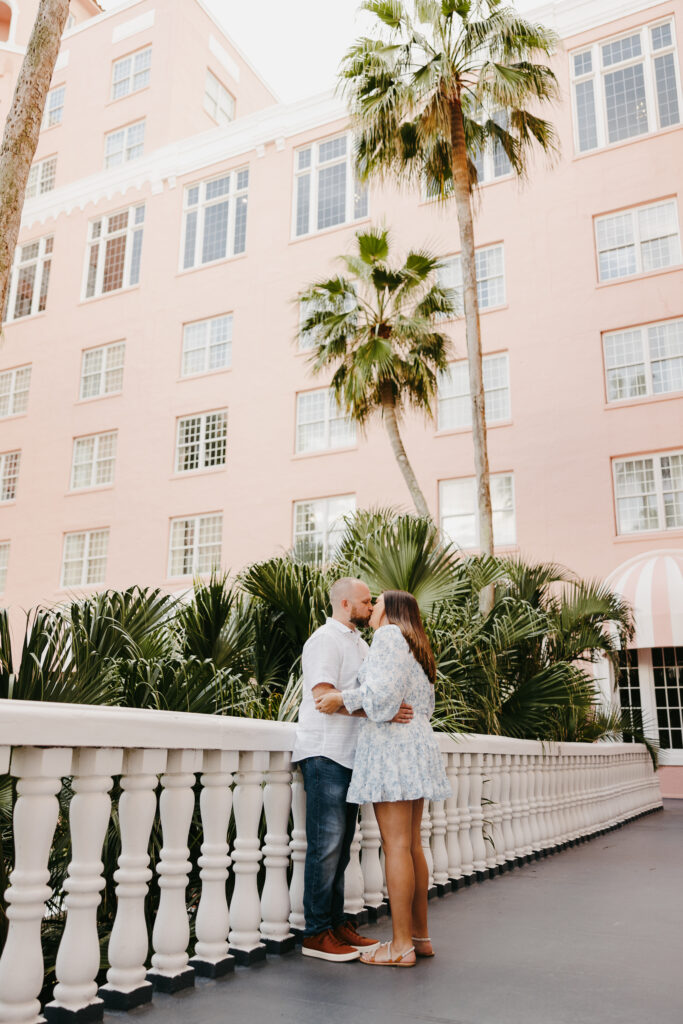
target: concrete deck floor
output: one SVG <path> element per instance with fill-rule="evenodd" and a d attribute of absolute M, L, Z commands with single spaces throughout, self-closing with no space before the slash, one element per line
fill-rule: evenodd
<path fill-rule="evenodd" d="M 681 1024 L 683 1020 L 683 801 L 665 801 L 665 812 L 650 815 L 587 843 L 431 902 L 430 929 L 438 956 L 422 961 L 413 970 L 375 970 L 357 963 L 339 965 L 305 959 L 297 952 L 250 967 L 237 968 L 234 974 L 216 982 L 198 978 L 196 988 L 174 995 L 155 994 L 154 1004 L 126 1014 L 107 1013 L 104 1020 L 119 1024 L 122 1016 L 141 1024 L 183 1024 L 355 1024 L 427 1024 Z M 387 918 L 367 933 L 386 939 L 391 935 Z"/>

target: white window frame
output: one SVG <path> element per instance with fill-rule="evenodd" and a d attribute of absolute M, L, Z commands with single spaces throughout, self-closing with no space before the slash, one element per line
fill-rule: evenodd
<path fill-rule="evenodd" d="M 344 450 L 356 446 L 356 426 L 349 416 L 331 416 L 332 405 L 336 405 L 337 410 L 341 410 L 334 396 L 334 392 L 329 388 L 320 388 L 296 393 L 295 436 L 295 455 L 311 455 Z M 303 399 L 312 395 L 328 394 L 328 400 L 324 407 L 324 418 L 318 421 L 324 424 L 324 429 L 326 444 L 319 448 L 301 448 L 299 443 L 300 409 Z M 337 445 L 330 445 L 330 426 L 333 420 L 345 420 L 348 428 L 348 438 L 344 443 Z"/>
<path fill-rule="evenodd" d="M 88 224 L 88 237 L 86 247 L 82 288 L 82 301 L 122 292 L 139 285 L 141 268 L 142 248 L 146 210 L 145 203 L 137 204 L 91 219 Z M 103 291 L 106 262 L 107 243 L 112 239 L 124 236 L 126 240 L 124 258 L 123 281 L 120 287 Z M 88 294 L 91 253 L 96 246 L 98 251 L 94 288 L 92 293 Z M 108 233 L 110 222 L 125 213 L 129 214 L 126 226 Z M 133 257 L 138 234 L 140 237 L 140 265 L 137 269 L 138 276 L 134 280 L 133 267 Z M 99 234 L 96 233 L 99 224 Z"/>
<path fill-rule="evenodd" d="M 54 235 L 47 235 L 16 246 L 9 285 L 6 312 L 6 323 L 25 319 L 43 312 L 46 308 L 52 260 L 54 251 Z M 15 316 L 15 311 L 19 281 L 23 270 L 35 265 L 30 308 L 28 312 Z M 38 244 L 38 255 L 22 258 L 24 251 Z"/>
<path fill-rule="evenodd" d="M 179 272 L 187 272 L 205 267 L 213 266 L 226 260 L 242 255 L 246 252 L 246 230 L 243 249 L 235 250 L 236 214 L 238 201 L 246 198 L 247 208 L 247 226 L 248 224 L 248 205 L 250 169 L 247 164 L 207 178 L 185 185 L 183 197 L 183 220 L 179 261 Z M 202 263 L 201 257 L 204 240 L 207 209 L 228 201 L 226 254 Z M 189 216 L 193 213 L 197 214 L 193 262 L 185 267 L 185 253 Z M 226 192 L 210 199 L 206 198 L 207 187 L 216 181 L 229 178 L 229 186 Z M 238 189 L 239 176 L 247 172 L 247 185 Z M 196 202 L 190 202 L 195 189 L 198 190 Z"/>
<path fill-rule="evenodd" d="M 117 451 L 118 431 L 113 430 L 73 438 L 72 459 L 70 482 L 70 492 L 82 491 L 109 487 L 113 486 L 115 471 Z M 75 481 L 77 468 L 83 467 L 87 463 L 78 461 L 77 457 L 80 449 L 86 442 L 93 442 L 92 458 L 89 462 L 90 474 L 88 482 L 77 485 Z M 97 477 L 99 467 L 104 463 L 110 463 L 110 474 L 107 479 L 98 481 Z M 113 439 L 112 450 L 110 454 L 102 455 L 102 449 L 105 442 Z"/>
<path fill-rule="evenodd" d="M 650 330 L 672 324 L 678 324 L 683 332 L 683 318 L 672 318 L 626 328 L 620 330 L 604 332 L 602 336 L 605 382 L 605 393 L 607 403 L 611 406 L 619 405 L 626 402 L 641 401 L 664 398 L 679 393 L 682 389 L 672 389 L 658 392 L 654 390 L 652 363 L 660 360 L 653 360 L 650 341 Z M 610 398 L 608 376 L 610 369 L 616 369 L 642 365 L 646 389 L 644 394 L 640 395 L 626 396 L 619 398 Z M 624 334 L 630 334 L 639 332 L 643 359 L 630 363 L 620 363 L 618 367 L 607 368 L 607 346 L 610 340 L 616 336 Z M 683 358 L 683 352 L 680 357 L 675 355 L 667 358 L 673 359 Z"/>
<path fill-rule="evenodd" d="M 681 265 L 681 237 L 677 198 L 669 198 L 603 214 L 594 218 L 594 232 L 597 274 L 599 284 L 607 285 L 632 279 L 643 274 L 651 275 L 667 272 L 671 269 Z M 678 241 L 678 261 L 650 270 L 643 270 L 643 264 L 641 248 L 642 242 L 640 237 L 639 212 L 669 205 L 673 206 L 677 232 L 676 237 Z M 620 217 L 627 214 L 631 214 L 633 225 L 633 243 L 635 250 L 636 268 L 632 274 L 626 274 L 618 276 L 602 278 L 600 270 L 600 253 L 598 238 L 598 223 L 614 217 Z"/>
<path fill-rule="evenodd" d="M 367 220 L 370 215 L 368 187 L 357 179 L 355 164 L 353 133 L 346 131 L 329 136 L 298 147 L 293 151 L 293 187 L 291 237 L 294 241 Z M 336 224 L 317 228 L 317 214 L 320 171 L 338 164 L 346 164 L 345 205 L 345 215 L 343 220 Z M 310 180 L 308 206 L 308 230 L 297 234 L 298 212 L 298 181 L 308 174 Z M 320 147 L 343 137 L 347 138 L 345 155 L 322 162 L 319 159 Z M 310 150 L 310 162 L 308 167 L 299 167 L 299 155 Z M 364 204 L 364 212 L 356 215 L 356 201 Z"/>
<path fill-rule="evenodd" d="M 21 467 L 21 459 L 22 453 L 20 449 L 15 449 L 10 451 L 0 452 L 0 504 L 8 504 L 15 501 Z M 12 480 L 13 482 L 13 488 L 9 496 L 4 496 L 9 487 Z"/>
<path fill-rule="evenodd" d="M 25 364 L 8 370 L 0 372 L 0 385 L 8 381 L 9 385 L 7 392 L 0 397 L 7 397 L 7 412 L 3 413 L 0 409 L 0 420 L 16 416 L 25 415 L 28 408 L 32 368 L 32 364 Z M 25 374 L 28 370 L 25 387 L 17 388 L 17 377 L 21 374 Z M 25 396 L 20 401 L 20 407 L 16 408 L 18 396 Z"/>
<path fill-rule="evenodd" d="M 57 155 L 54 154 L 33 163 L 30 169 L 26 190 L 26 199 L 28 200 L 51 191 L 55 189 L 56 172 L 57 162 Z"/>
<path fill-rule="evenodd" d="M 179 475 L 185 476 L 200 472 L 225 469 L 227 461 L 228 425 L 228 409 L 224 407 L 199 413 L 186 415 L 177 418 L 176 425 L 174 465 L 174 472 Z M 189 469 L 184 469 L 182 465 L 181 439 L 183 427 L 189 420 L 199 420 L 199 435 L 194 443 L 198 449 L 198 465 Z M 214 416 L 224 416 L 225 437 L 212 439 L 224 441 L 223 461 L 211 464 L 207 462 L 207 444 L 213 440 L 207 437 L 208 418 Z M 185 443 L 184 448 L 191 447 Z"/>
<path fill-rule="evenodd" d="M 234 95 L 225 87 L 221 81 L 208 67 L 206 71 L 203 104 L 203 108 L 211 119 L 218 125 L 226 125 L 235 120 L 235 109 L 236 103 Z M 210 93 L 210 87 L 216 90 L 217 98 L 213 97 Z M 215 106 L 215 114 L 210 108 Z"/>
<path fill-rule="evenodd" d="M 232 367 L 232 350 L 234 319 L 233 313 L 227 313 L 184 324 L 181 351 L 180 375 L 182 379 L 190 379 L 201 375 L 222 372 Z M 203 352 L 203 366 L 199 369 L 185 372 L 185 364 L 189 354 Z M 212 349 L 223 346 L 226 348 L 225 362 L 216 366 L 210 366 Z M 224 321 L 226 325 L 226 337 L 216 345 L 212 339 L 213 325 L 218 325 Z M 197 345 L 193 348 L 188 348 L 188 337 L 191 332 L 203 328 L 204 337 L 201 346 Z"/>
<path fill-rule="evenodd" d="M 629 456 L 622 456 L 612 459 L 612 476 L 616 531 L 618 536 L 633 537 L 645 536 L 655 533 L 671 533 L 683 531 L 683 526 L 666 526 L 664 495 L 661 462 L 662 458 L 677 456 L 683 456 L 683 448 L 678 450 L 653 452 Z M 632 462 L 643 462 L 651 459 L 654 464 L 654 493 L 656 501 L 658 524 L 648 529 L 640 530 L 622 531 L 619 504 L 620 499 L 617 490 L 617 466 Z"/>
<path fill-rule="evenodd" d="M 577 48 L 569 52 L 570 91 L 571 97 L 575 155 L 581 156 L 611 147 L 642 139 L 653 133 L 674 128 L 674 125 L 661 127 L 655 75 L 655 58 L 673 53 L 679 109 L 679 123 L 683 112 L 680 70 L 678 61 L 675 18 L 666 17 Z M 604 79 L 609 73 L 640 63 L 644 66 L 644 83 L 647 117 L 647 131 L 611 142 L 608 140 L 607 113 Z M 576 85 L 592 79 L 596 123 L 597 145 L 583 150 L 579 149 L 579 125 L 576 98 Z M 606 66 L 602 62 L 602 47 L 639 34 L 641 41 L 641 55 Z M 670 24 L 673 43 L 669 46 L 654 50 L 652 46 L 651 30 L 664 24 Z M 591 52 L 592 71 L 576 76 L 574 58 Z"/>
<path fill-rule="evenodd" d="M 107 133 L 104 137 L 104 166 L 105 170 L 121 166 L 126 163 L 142 158 L 144 154 L 146 127 L 146 120 L 143 118 Z M 121 138 L 122 146 L 114 152 L 107 152 L 110 141 Z M 133 131 L 142 127 L 141 138 L 131 144 L 130 137 Z M 112 163 L 112 158 L 120 155 L 121 159 Z M 132 152 L 140 148 L 140 152 Z"/>
<path fill-rule="evenodd" d="M 203 521 L 216 520 L 220 525 L 220 552 L 217 560 L 212 565 L 220 568 L 222 553 L 223 512 L 215 512 L 189 516 L 174 517 L 170 520 L 168 566 L 168 579 L 183 579 L 189 576 L 208 575 L 212 569 L 203 569 L 199 571 L 198 567 L 200 546 L 199 542 L 200 526 Z M 173 547 L 174 524 L 188 524 L 193 523 L 193 540 L 191 549 L 183 547 Z M 173 557 L 174 551 L 185 551 L 192 550 L 192 566 L 190 572 L 173 574 Z"/>
<path fill-rule="evenodd" d="M 116 102 L 148 87 L 151 77 L 151 60 L 152 46 L 148 45 L 140 49 L 129 53 L 112 62 L 112 68 L 110 86 L 110 100 Z M 116 81 L 116 68 L 126 62 L 130 60 L 130 70 L 126 77 Z M 149 63 L 139 71 L 135 70 L 136 59 L 149 54 Z M 115 86 L 125 81 L 129 83 L 130 87 L 127 91 L 118 96 L 115 95 Z M 144 84 L 134 87 L 135 78 L 146 73 L 147 78 Z"/>
<path fill-rule="evenodd" d="M 336 532 L 335 525 L 339 523 L 347 516 L 353 513 L 357 509 L 356 495 L 352 493 L 315 498 L 296 500 L 293 505 L 292 545 L 296 553 L 299 540 L 320 536 L 322 547 L 321 560 L 324 564 L 333 556 L 336 550 L 336 546 L 331 546 L 331 538 Z M 323 521 L 323 528 L 321 532 L 297 532 L 297 514 L 299 509 L 304 506 L 319 506 Z M 330 508 L 332 502 L 347 502 L 347 509 L 335 515 L 331 515 Z"/>
<path fill-rule="evenodd" d="M 125 366 L 125 342 L 117 341 L 102 345 L 82 350 L 80 375 L 79 380 L 79 401 L 89 401 L 121 394 L 123 389 L 123 373 Z M 85 362 L 88 354 L 102 352 L 102 364 L 99 371 L 100 389 L 97 393 L 90 395 L 83 394 L 85 381 L 91 374 L 85 375 Z M 121 370 L 121 387 L 109 390 L 105 389 L 107 374 Z M 119 349 L 123 351 L 121 366 L 107 367 L 111 353 Z"/>
<path fill-rule="evenodd" d="M 458 253 L 447 257 L 442 260 L 443 267 L 438 273 L 438 280 L 442 287 L 452 287 L 456 295 L 454 303 L 455 311 L 453 315 L 444 316 L 443 320 L 447 320 L 464 315 L 464 285 L 462 281 L 462 254 Z M 502 264 L 503 268 L 502 277 L 502 300 L 494 305 L 482 305 L 481 298 L 481 285 L 483 280 L 490 280 L 491 278 L 481 278 L 477 275 L 479 310 L 481 314 L 503 308 L 507 303 L 507 288 L 505 258 L 505 249 L 504 242 L 475 248 L 475 262 L 479 255 L 497 250 L 502 251 Z M 451 285 L 444 281 L 444 271 L 459 268 L 460 284 Z"/>
<path fill-rule="evenodd" d="M 70 531 L 64 534 L 60 580 L 60 587 L 63 589 L 88 586 L 100 586 L 105 582 L 106 578 L 110 532 L 109 527 L 88 530 Z M 67 550 L 69 543 L 69 539 L 78 537 L 84 537 L 84 548 L 82 558 L 67 560 Z M 82 562 L 80 580 L 66 582 L 66 570 L 69 562 Z M 103 561 L 101 578 L 88 580 L 91 567 L 90 563 L 96 559 Z M 93 554 L 92 550 L 96 539 L 101 537 L 105 538 L 103 555 Z"/>
<path fill-rule="evenodd" d="M 0 595 L 5 593 L 8 569 L 9 565 L 10 549 L 10 541 L 0 541 Z"/>
<path fill-rule="evenodd" d="M 63 120 L 65 94 L 66 84 L 61 85 L 51 88 L 48 93 L 46 99 L 41 127 L 43 131 L 62 124 Z M 53 114 L 59 110 L 59 115 L 57 119 L 53 119 Z M 62 102 L 53 102 L 58 99 Z"/>
<path fill-rule="evenodd" d="M 486 422 L 489 426 L 509 423 L 512 417 L 510 391 L 509 364 L 509 352 L 498 352 L 483 356 L 484 392 L 485 404 L 489 394 L 500 391 L 507 391 L 507 415 L 494 419 L 486 409 Z M 468 424 L 450 426 L 442 424 L 442 404 L 455 398 L 467 398 L 470 404 L 471 398 L 469 387 L 469 375 L 467 379 L 467 390 L 456 395 L 443 396 L 441 392 L 444 386 L 446 376 L 451 376 L 453 367 L 468 367 L 468 360 L 457 360 L 449 365 L 449 370 L 439 374 L 437 388 L 437 431 L 446 433 L 472 430 L 471 415 L 471 404 L 467 406 L 470 412 L 470 420 Z M 504 387 L 486 388 L 486 366 L 491 366 L 494 361 L 503 361 L 505 368 L 505 377 L 506 383 Z"/>
<path fill-rule="evenodd" d="M 480 529 L 479 514 L 476 496 L 476 476 L 443 479 L 439 481 L 439 525 L 442 532 L 447 539 L 451 539 L 443 524 L 446 517 L 443 512 L 444 496 L 444 487 L 450 483 L 466 481 L 471 482 L 474 497 L 473 506 L 475 533 L 475 542 L 471 545 L 461 545 L 456 540 L 452 541 L 463 550 L 478 550 L 480 546 Z M 513 539 L 503 542 L 497 542 L 494 534 L 494 544 L 499 550 L 517 547 L 516 492 L 514 472 L 502 472 L 491 474 L 491 480 L 509 478 L 511 484 L 512 508 Z M 492 512 L 500 511 L 492 507 Z M 471 512 L 461 514 L 470 516 Z"/>

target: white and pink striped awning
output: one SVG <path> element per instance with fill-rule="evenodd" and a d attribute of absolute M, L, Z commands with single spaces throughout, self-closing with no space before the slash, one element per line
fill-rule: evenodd
<path fill-rule="evenodd" d="M 635 614 L 636 636 L 631 646 L 639 648 L 683 646 L 683 549 L 648 551 L 623 563 L 608 576 L 605 582 L 632 605 Z"/>

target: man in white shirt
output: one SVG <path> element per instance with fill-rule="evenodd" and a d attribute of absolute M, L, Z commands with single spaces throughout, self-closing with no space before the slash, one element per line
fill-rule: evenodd
<path fill-rule="evenodd" d="M 329 590 L 333 614 L 306 642 L 302 654 L 303 690 L 293 757 L 302 770 L 307 798 L 306 818 L 307 838 L 304 890 L 305 927 L 302 950 L 305 955 L 332 961 L 346 961 L 358 958 L 361 951 L 375 947 L 377 942 L 359 935 L 344 915 L 344 876 L 356 827 L 358 807 L 345 801 L 352 774 L 360 712 L 351 715 L 344 709 L 333 715 L 322 714 L 315 708 L 315 698 L 330 688 L 341 690 L 358 687 L 358 671 L 369 649 L 357 629 L 368 624 L 372 611 L 372 600 L 369 588 L 359 579 L 345 578 L 336 581 Z M 394 720 L 404 722 L 412 719 L 412 709 L 404 704 Z"/>

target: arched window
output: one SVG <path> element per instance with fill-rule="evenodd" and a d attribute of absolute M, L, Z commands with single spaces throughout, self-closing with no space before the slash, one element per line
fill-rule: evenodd
<path fill-rule="evenodd" d="M 12 20 L 12 10 L 8 3 L 0 2 L 0 42 L 8 42 L 10 39 L 11 26 Z"/>

